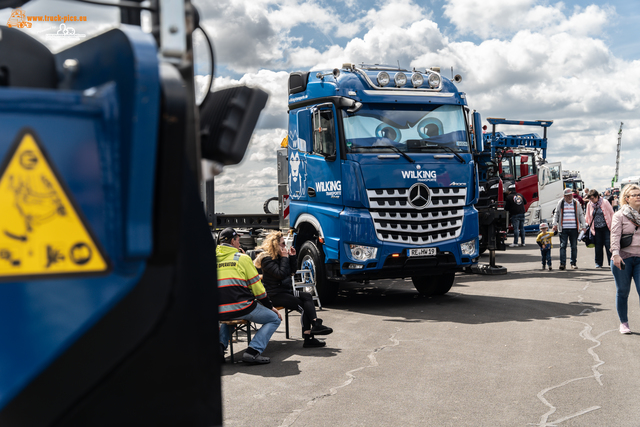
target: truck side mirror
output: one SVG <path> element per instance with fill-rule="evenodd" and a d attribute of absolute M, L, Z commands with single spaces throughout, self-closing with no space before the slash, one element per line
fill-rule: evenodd
<path fill-rule="evenodd" d="M 474 111 L 473 116 L 473 127 L 474 131 L 475 147 L 476 151 L 480 153 L 484 151 L 484 144 L 482 132 L 481 119 L 480 113 Z"/>

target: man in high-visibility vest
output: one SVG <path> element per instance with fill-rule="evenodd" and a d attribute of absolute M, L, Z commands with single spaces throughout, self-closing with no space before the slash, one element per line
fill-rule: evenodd
<path fill-rule="evenodd" d="M 242 358 L 243 362 L 251 364 L 265 364 L 270 362 L 270 358 L 260 355 L 265 349 L 272 335 L 279 326 L 282 319 L 281 315 L 273 306 L 260 279 L 259 275 L 250 257 L 239 252 L 240 246 L 238 233 L 232 228 L 226 228 L 220 233 L 218 245 L 216 249 L 219 300 L 219 320 L 243 319 L 263 325 L 255 334 Z M 230 328 L 223 323 L 220 328 L 220 335 L 221 349 L 223 356 L 231 334 Z"/>

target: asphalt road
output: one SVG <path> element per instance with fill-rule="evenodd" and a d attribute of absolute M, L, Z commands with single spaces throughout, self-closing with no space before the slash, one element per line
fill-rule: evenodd
<path fill-rule="evenodd" d="M 284 321 L 264 353 L 273 360 L 270 365 L 248 366 L 241 363 L 222 365 L 224 424 L 228 426 L 611 426 L 640 426 L 640 407 L 637 394 L 640 384 L 640 309 L 636 290 L 632 290 L 628 311 L 633 335 L 620 335 L 615 305 L 615 286 L 610 269 L 594 269 L 593 250 L 579 245 L 578 270 L 558 271 L 559 243 L 555 237 L 553 253 L 554 272 L 542 271 L 538 247 L 531 236 L 528 245 L 498 253 L 498 262 L 510 270 L 505 276 L 483 276 L 458 273 L 453 289 L 444 297 L 422 298 L 407 280 L 383 280 L 368 285 L 350 284 L 344 287 L 337 303 L 318 313 L 335 332 L 326 337 L 327 347 L 318 349 L 303 349 L 297 314 L 292 315 L 292 339 L 285 339 Z M 241 341 L 234 346 L 239 359 L 247 343 Z"/>

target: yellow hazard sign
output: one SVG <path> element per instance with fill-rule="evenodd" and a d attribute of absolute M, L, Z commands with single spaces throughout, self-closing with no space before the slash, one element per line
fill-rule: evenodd
<path fill-rule="evenodd" d="M 109 270 L 109 262 L 98 241 L 93 236 L 88 225 L 55 167 L 49 160 L 35 133 L 30 130 L 23 130 L 5 157 L 0 169 L 0 280 L 15 278 L 68 275 L 73 274 L 101 273 Z"/>

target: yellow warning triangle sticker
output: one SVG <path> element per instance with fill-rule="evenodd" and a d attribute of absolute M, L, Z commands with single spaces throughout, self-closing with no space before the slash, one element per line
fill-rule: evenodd
<path fill-rule="evenodd" d="M 33 131 L 28 129 L 22 131 L 9 151 L 0 167 L 0 280 L 33 277 L 104 273 L 110 269 L 108 259 L 89 227 L 66 185 L 51 163 Z"/>

